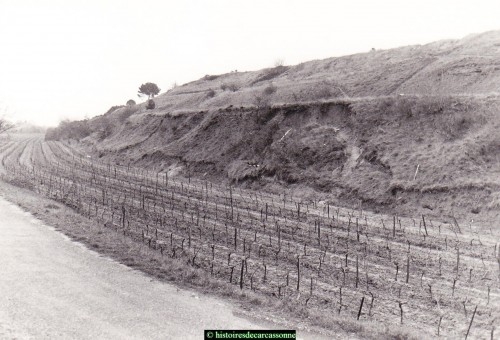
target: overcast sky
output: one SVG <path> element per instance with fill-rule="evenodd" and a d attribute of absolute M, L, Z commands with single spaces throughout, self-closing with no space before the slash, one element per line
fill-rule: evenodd
<path fill-rule="evenodd" d="M 177 0 L 173 1 L 79 0 L 0 0 L 0 114 L 16 120 L 26 120 L 43 125 L 55 125 L 62 119 L 80 119 L 104 113 L 110 106 L 123 104 L 129 99 L 137 100 L 137 89 L 144 82 L 156 82 L 164 93 L 175 82 L 182 84 L 209 74 L 225 73 L 232 70 L 247 71 L 273 66 L 277 59 L 283 59 L 288 66 L 305 61 L 368 51 L 372 48 L 382 49 L 413 44 L 422 44 L 442 39 L 461 38 L 467 35 L 500 28 L 500 1 L 380 0 L 324 0 Z"/>

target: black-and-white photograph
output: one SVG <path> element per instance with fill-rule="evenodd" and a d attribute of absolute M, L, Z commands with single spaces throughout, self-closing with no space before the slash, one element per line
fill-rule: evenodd
<path fill-rule="evenodd" d="M 331 0 L 0 0 L 0 339 L 180 339 L 488 339 L 500 339 L 500 2 L 496 0 L 343 1 Z"/>

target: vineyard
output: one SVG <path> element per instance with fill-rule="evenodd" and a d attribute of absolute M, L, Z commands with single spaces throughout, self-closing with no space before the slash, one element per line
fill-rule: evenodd
<path fill-rule="evenodd" d="M 405 325 L 418 330 L 423 337 L 470 338 L 494 339 L 500 332 L 494 328 L 500 320 L 500 250 L 497 225 L 485 228 L 453 219 L 432 220 L 424 215 L 413 218 L 375 214 L 358 209 L 339 208 L 322 201 L 303 201 L 287 190 L 280 195 L 242 189 L 192 178 L 175 177 L 138 168 L 108 164 L 92 158 L 62 142 L 44 142 L 39 137 L 18 141 L 4 141 L 0 147 L 2 174 L 4 180 L 58 201 L 104 226 L 158 251 L 164 257 L 181 259 L 189 266 L 200 268 L 221 281 L 277 299 L 291 299 L 309 308 L 315 308 L 329 314 L 337 314 L 353 320 L 373 320 L 386 325 Z"/>

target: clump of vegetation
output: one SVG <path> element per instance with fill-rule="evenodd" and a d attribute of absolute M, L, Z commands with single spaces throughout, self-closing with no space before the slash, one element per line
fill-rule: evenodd
<path fill-rule="evenodd" d="M 326 84 L 324 84 L 320 86 L 314 91 L 313 98 L 315 100 L 331 98 L 333 96 L 332 92 L 331 87 Z"/>
<path fill-rule="evenodd" d="M 219 75 L 207 75 L 209 74 L 205 75 L 203 79 L 209 81 L 215 80 L 215 79 L 219 78 Z"/>
<path fill-rule="evenodd" d="M 275 66 L 275 67 L 264 70 L 255 81 L 252 82 L 252 85 L 257 83 L 259 82 L 271 80 L 277 77 L 286 72 L 289 68 L 288 66 L 280 65 Z"/>
<path fill-rule="evenodd" d="M 97 137 L 100 141 L 108 137 L 112 134 L 113 130 L 113 125 L 110 119 L 108 118 L 104 118 L 106 119 L 100 119 L 96 121 L 94 125 L 94 129 L 97 130 Z"/>
<path fill-rule="evenodd" d="M 149 82 L 144 84 L 143 84 L 139 87 L 138 96 L 140 97 L 146 95 L 148 96 L 148 100 L 146 104 L 146 109 L 150 110 L 155 108 L 155 103 L 153 100 L 154 96 L 158 94 L 160 92 L 160 88 L 154 83 Z"/>
<path fill-rule="evenodd" d="M 92 131 L 89 125 L 89 120 L 75 121 L 64 120 L 55 128 L 51 128 L 47 130 L 45 138 L 47 140 L 75 139 L 78 140 L 82 139 L 90 135 Z"/>
<path fill-rule="evenodd" d="M 229 85 L 228 83 L 228 89 L 233 92 L 235 92 L 239 90 L 239 86 L 238 85 L 234 83 L 230 83 Z"/>
<path fill-rule="evenodd" d="M 128 106 L 135 106 L 136 104 L 136 102 L 132 99 L 131 99 L 127 101 L 126 104 Z"/>
<path fill-rule="evenodd" d="M 213 98 L 216 94 L 216 92 L 212 89 L 210 88 L 206 93 L 206 98 Z"/>
<path fill-rule="evenodd" d="M 271 84 L 270 85 L 266 87 L 263 91 L 263 94 L 269 96 L 273 94 L 277 91 L 277 87 L 275 85 Z"/>
<path fill-rule="evenodd" d="M 401 95 L 385 102 L 386 106 L 391 109 L 390 111 L 397 114 L 400 114 L 408 118 L 410 118 L 420 114 L 427 114 L 425 113 L 433 114 L 442 113 L 445 106 L 442 98 L 439 99 L 426 97 L 424 100 L 418 99 L 414 97 L 409 97 Z"/>
<path fill-rule="evenodd" d="M 156 107 L 155 103 L 153 99 L 148 99 L 148 100 L 146 104 L 146 109 L 151 110 L 155 108 Z"/>
<path fill-rule="evenodd" d="M 478 105 L 466 97 L 448 96 L 427 96 L 423 97 L 406 95 L 402 95 L 395 96 L 381 97 L 373 100 L 365 101 L 358 101 L 353 103 L 353 109 L 359 113 L 383 113 L 393 115 L 401 116 L 409 118 L 420 115 L 439 115 L 443 114 L 469 111 Z"/>
<path fill-rule="evenodd" d="M 129 117 L 136 113 L 139 109 L 139 107 L 135 105 L 129 105 L 123 109 L 122 110 L 119 115 L 119 117 L 118 119 L 120 123 L 122 123 L 126 121 Z"/>
<path fill-rule="evenodd" d="M 258 109 L 264 108 L 269 106 L 270 101 L 268 97 L 260 95 L 256 95 L 255 97 L 254 95 L 254 104 Z"/>
<path fill-rule="evenodd" d="M 0 118 L 0 133 L 6 132 L 14 127 L 14 125 L 7 121 L 2 118 Z"/>
<path fill-rule="evenodd" d="M 111 113 L 119 109 L 125 107 L 122 105 L 117 105 L 113 106 L 109 109 L 106 111 L 104 115 L 110 114 Z"/>
<path fill-rule="evenodd" d="M 271 97 L 277 90 L 277 88 L 275 85 L 271 84 L 265 88 L 264 89 L 260 95 L 258 95 L 254 96 L 254 103 L 257 108 L 261 108 L 270 107 Z"/>
<path fill-rule="evenodd" d="M 227 83 L 222 83 L 220 86 L 221 90 L 225 91 L 228 90 L 234 92 L 238 91 L 239 90 L 239 86 L 237 84 L 233 83 L 225 84 Z"/>

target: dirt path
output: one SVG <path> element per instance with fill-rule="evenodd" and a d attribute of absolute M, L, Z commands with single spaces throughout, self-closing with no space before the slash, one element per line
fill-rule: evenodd
<path fill-rule="evenodd" d="M 213 298 L 206 297 L 159 282 L 125 266 L 104 258 L 69 239 L 53 229 L 43 224 L 19 208 L 0 198 L 0 293 L 0 339 L 53 339 L 57 338 L 102 339 L 202 339 L 204 329 L 263 329 L 268 327 L 235 316 L 230 305 Z"/>

